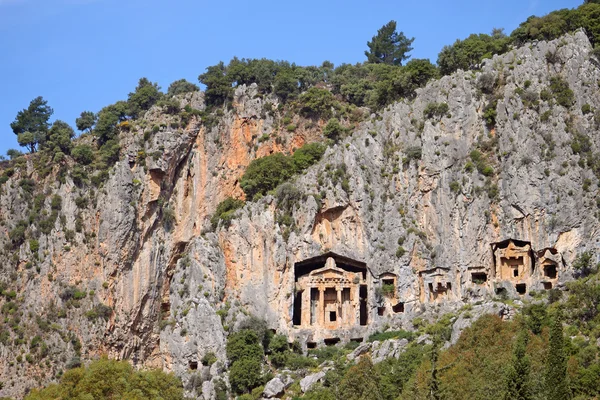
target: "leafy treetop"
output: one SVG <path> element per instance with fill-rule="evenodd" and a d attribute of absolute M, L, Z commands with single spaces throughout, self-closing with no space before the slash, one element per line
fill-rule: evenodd
<path fill-rule="evenodd" d="M 414 38 L 408 38 L 401 32 L 396 32 L 396 21 L 392 20 L 378 30 L 377 35 L 373 36 L 372 41 L 366 43 L 370 49 L 365 52 L 369 63 L 382 63 L 390 65 L 402 65 L 402 62 L 411 57 L 406 54 L 413 50 L 412 45 Z"/>

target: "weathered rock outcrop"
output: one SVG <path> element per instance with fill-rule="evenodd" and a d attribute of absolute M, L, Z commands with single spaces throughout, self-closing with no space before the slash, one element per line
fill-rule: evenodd
<path fill-rule="evenodd" d="M 600 72 L 586 36 L 581 32 L 554 41 L 534 43 L 486 61 L 480 72 L 460 71 L 421 88 L 414 100 L 396 103 L 356 128 L 347 138 L 329 147 L 322 160 L 292 182 L 301 197 L 289 210 L 294 222 L 291 232 L 278 223 L 279 204 L 272 194 L 245 205 L 228 226 L 212 231 L 209 220 L 219 202 L 229 196 L 244 198 L 238 181 L 251 160 L 276 152 L 291 152 L 307 142 L 321 140 L 321 125 L 295 116 L 296 130 L 290 133 L 280 124 L 278 111 L 266 111 L 265 103 L 277 110 L 277 98 L 257 96 L 256 86 L 237 88 L 233 105 L 214 125 L 194 116 L 183 129 L 171 128 L 172 117 L 153 107 L 144 118 L 145 128 L 156 124 L 161 129 L 144 140 L 144 125 L 122 133 L 122 157 L 101 190 L 80 189 L 71 179 L 57 180 L 58 168 L 47 179 L 38 177 L 31 163 L 15 171 L 0 193 L 1 238 L 5 245 L 10 244 L 9 232 L 30 214 L 20 180 L 30 178 L 46 190 L 62 196 L 62 208 L 50 235 L 40 235 L 39 249 L 34 255 L 27 243 L 1 254 L 3 279 L 14 291 L 21 313 L 18 324 L 35 332 L 43 325 L 35 318 L 52 319 L 52 327 L 43 332 L 53 364 L 44 366 L 15 361 L 22 352 L 27 352 L 28 334 L 9 333 L 10 339 L 0 344 L 2 386 L 0 395 L 16 395 L 51 379 L 75 357 L 90 358 L 106 353 L 113 357 L 130 359 L 135 365 L 161 367 L 180 375 L 190 391 L 201 386 L 206 399 L 214 392 L 214 381 L 226 371 L 225 337 L 248 312 L 266 320 L 270 328 L 297 339 L 321 341 L 294 327 L 295 263 L 330 251 L 367 264 L 369 270 L 368 321 L 363 336 L 387 326 L 411 329 L 414 316 L 428 317 L 498 295 L 517 296 L 562 285 L 571 275 L 570 266 L 578 253 L 598 246 L 597 192 L 599 179 L 570 145 L 577 135 L 586 135 L 593 150 L 599 150 L 598 123 L 582 106 L 600 109 Z M 504 280 L 497 273 L 492 246 L 510 239 L 527 244 L 533 261 L 527 274 Z M 550 87 L 554 77 L 561 77 L 575 94 L 571 108 L 556 103 Z M 114 311 L 107 320 L 85 316 L 97 304 L 109 305 Z M 71 286 L 87 291 L 87 297 L 67 307 L 66 289 Z M 181 105 L 204 109 L 202 93 L 181 97 Z M 404 344 L 399 341 L 377 348 L 377 355 L 397 354 Z M 496 104 L 495 121 L 486 121 L 484 113 L 489 103 Z M 380 291 L 384 277 L 394 277 L 392 293 Z M 557 277 L 544 276 L 545 267 L 555 263 Z M 443 116 L 431 112 L 432 106 L 447 103 Z M 277 396 L 281 385 L 276 381 L 266 395 Z M 83 196 L 90 202 L 82 208 L 75 201 Z M 462 318 L 456 332 L 469 323 Z M 209 354 L 219 361 L 206 364 Z M 35 259 L 37 271 L 27 263 Z"/>

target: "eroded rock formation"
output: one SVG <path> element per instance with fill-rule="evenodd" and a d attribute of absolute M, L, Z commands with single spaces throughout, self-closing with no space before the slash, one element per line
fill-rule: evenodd
<path fill-rule="evenodd" d="M 572 276 L 571 265 L 579 252 L 596 249 L 600 225 L 597 218 L 597 177 L 570 145 L 577 134 L 586 134 L 594 151 L 600 149 L 598 126 L 592 115 L 581 112 L 584 103 L 600 110 L 598 87 L 600 74 L 587 37 L 581 32 L 554 41 L 534 43 L 484 62 L 481 72 L 461 71 L 426 85 L 413 100 L 396 103 L 358 126 L 340 143 L 330 146 L 322 160 L 292 182 L 301 199 L 290 206 L 293 227 L 280 223 L 277 196 L 268 195 L 241 208 L 229 225 L 212 230 L 210 220 L 219 202 L 229 196 L 244 198 L 238 181 L 251 160 L 276 152 L 291 152 L 305 143 L 320 140 L 322 123 L 294 117 L 297 129 L 290 133 L 279 124 L 280 114 L 264 110 L 278 108 L 275 96 L 257 96 L 256 86 L 237 88 L 232 110 L 226 110 L 215 125 L 194 117 L 184 129 L 169 128 L 172 117 L 155 107 L 144 116 L 145 126 L 160 125 L 160 131 L 145 140 L 141 125 L 121 134 L 122 156 L 100 191 L 81 190 L 69 177 L 57 181 L 58 168 L 47 178 L 39 178 L 31 162 L 14 172 L 0 193 L 1 238 L 4 246 L 10 243 L 9 231 L 29 215 L 20 179 L 32 179 L 45 190 L 62 196 L 62 208 L 50 235 L 42 235 L 35 255 L 27 243 L 1 254 L 3 279 L 13 289 L 21 311 L 19 323 L 33 333 L 40 330 L 35 318 L 52 319 L 54 326 L 43 333 L 53 363 L 46 367 L 15 361 L 27 348 L 28 333 L 22 343 L 14 332 L 0 346 L 2 386 L 0 395 L 18 396 L 30 388 L 49 381 L 75 357 L 90 358 L 103 354 L 131 360 L 134 365 L 165 368 L 181 376 L 188 388 L 200 378 L 204 399 L 214 395 L 214 382 L 226 370 L 225 338 L 249 313 L 266 320 L 270 328 L 312 347 L 327 340 L 357 340 L 386 326 L 411 330 L 414 317 L 428 318 L 471 302 L 485 302 L 481 309 L 497 310 L 486 303 L 506 291 L 507 296 L 528 296 L 529 291 L 559 288 Z M 566 108 L 545 97 L 532 107 L 518 95 L 524 90 L 539 94 L 549 90 L 551 77 L 561 76 L 574 92 L 574 105 Z M 478 85 L 484 75 L 494 77 L 497 115 L 492 129 L 482 116 L 489 100 Z M 107 321 L 85 316 L 97 304 L 105 304 L 114 310 Z M 181 97 L 181 105 L 204 110 L 202 93 Z M 448 114 L 430 118 L 424 112 L 430 104 L 448 103 Z M 71 308 L 67 289 L 75 286 L 88 294 Z M 83 208 L 76 204 L 82 196 L 90 202 Z M 210 354 L 219 362 L 202 364 Z M 35 257 L 38 270 L 27 267 Z M 551 64 L 545 56 L 549 52 L 555 55 Z"/>

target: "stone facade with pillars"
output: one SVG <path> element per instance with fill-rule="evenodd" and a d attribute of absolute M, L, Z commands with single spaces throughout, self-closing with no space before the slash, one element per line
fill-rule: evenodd
<path fill-rule="evenodd" d="M 325 266 L 314 270 L 298 279 L 296 283 L 296 292 L 302 292 L 301 301 L 300 328 L 308 328 L 312 327 L 333 330 L 361 325 L 361 302 L 366 302 L 366 296 L 361 296 L 361 285 L 366 290 L 367 284 L 361 272 L 348 271 L 336 266 L 335 258 L 329 257 L 326 261 Z M 366 303 L 362 308 L 362 313 L 366 313 Z M 366 315 L 362 315 L 364 325 Z"/>

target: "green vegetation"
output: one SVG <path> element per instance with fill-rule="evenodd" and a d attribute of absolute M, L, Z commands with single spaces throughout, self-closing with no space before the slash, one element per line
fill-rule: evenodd
<path fill-rule="evenodd" d="M 221 221 L 223 225 L 226 229 L 233 218 L 236 211 L 244 206 L 244 201 L 231 198 L 228 198 L 223 201 L 219 203 L 215 212 L 215 213 L 211 219 L 211 224 L 214 230 L 218 225 Z"/>
<path fill-rule="evenodd" d="M 551 83 L 550 88 L 555 98 L 557 103 L 562 106 L 568 108 L 572 107 L 574 103 L 574 93 L 569 87 L 568 83 L 560 76 L 555 76 L 550 79 Z"/>
<path fill-rule="evenodd" d="M 413 49 L 411 46 L 415 38 L 408 38 L 401 32 L 396 32 L 396 21 L 392 20 L 377 31 L 377 35 L 373 37 L 371 41 L 366 43 L 370 50 L 364 51 L 369 63 L 381 63 L 391 65 L 401 65 L 403 61 L 409 58 L 407 54 Z"/>
<path fill-rule="evenodd" d="M 92 363 L 87 367 L 81 367 L 68 370 L 62 375 L 59 383 L 50 385 L 44 389 L 31 391 L 24 399 L 29 400 L 49 400 L 88 399 L 107 400 L 111 399 L 154 400 L 184 400 L 183 389 L 180 381 L 172 374 L 167 374 L 159 370 L 143 371 L 135 371 L 127 361 L 115 361 L 103 358 Z"/>
<path fill-rule="evenodd" d="M 447 103 L 428 103 L 423 112 L 423 117 L 429 119 L 436 117 L 440 118 L 446 115 L 449 111 L 449 107 Z"/>
<path fill-rule="evenodd" d="M 14 122 L 10 124 L 11 128 L 16 135 L 19 145 L 28 148 L 31 153 L 35 152 L 39 144 L 46 142 L 49 126 L 49 120 L 53 113 L 53 109 L 47 103 L 40 95 L 31 101 L 29 107 L 18 112 Z"/>
<path fill-rule="evenodd" d="M 78 130 L 83 131 L 87 131 L 91 133 L 92 129 L 96 123 L 97 119 L 97 115 L 90 111 L 83 111 L 80 116 L 80 117 L 76 119 L 76 126 Z"/>
<path fill-rule="evenodd" d="M 230 364 L 230 369 L 229 380 L 233 391 L 238 394 L 247 393 L 264 383 L 264 379 L 261 366 L 264 352 L 260 342 L 257 333 L 251 330 L 242 330 L 229 336 L 226 344 L 227 356 Z"/>
<path fill-rule="evenodd" d="M 184 79 L 179 79 L 181 80 L 174 81 L 169 87 L 167 91 L 167 96 L 171 97 L 173 96 L 191 92 L 199 91 L 199 87 L 195 84 L 191 83 Z"/>
<path fill-rule="evenodd" d="M 485 34 L 473 34 L 463 40 L 457 40 L 452 46 L 445 46 L 439 54 L 437 63 L 443 75 L 447 75 L 452 73 L 459 69 L 465 70 L 477 69 L 482 60 L 486 58 L 490 58 L 495 54 L 500 54 L 504 53 L 508 50 L 511 40 L 504 34 L 502 29 L 494 29 L 491 35 Z"/>
<path fill-rule="evenodd" d="M 252 199 L 259 195 L 264 195 L 275 188 L 280 184 L 291 178 L 292 176 L 301 172 L 319 160 L 325 151 L 325 147 L 317 143 L 307 144 L 300 148 L 291 156 L 286 156 L 280 153 L 275 154 L 253 160 L 246 170 L 240 181 L 240 186 L 244 191 L 248 199 Z"/>

